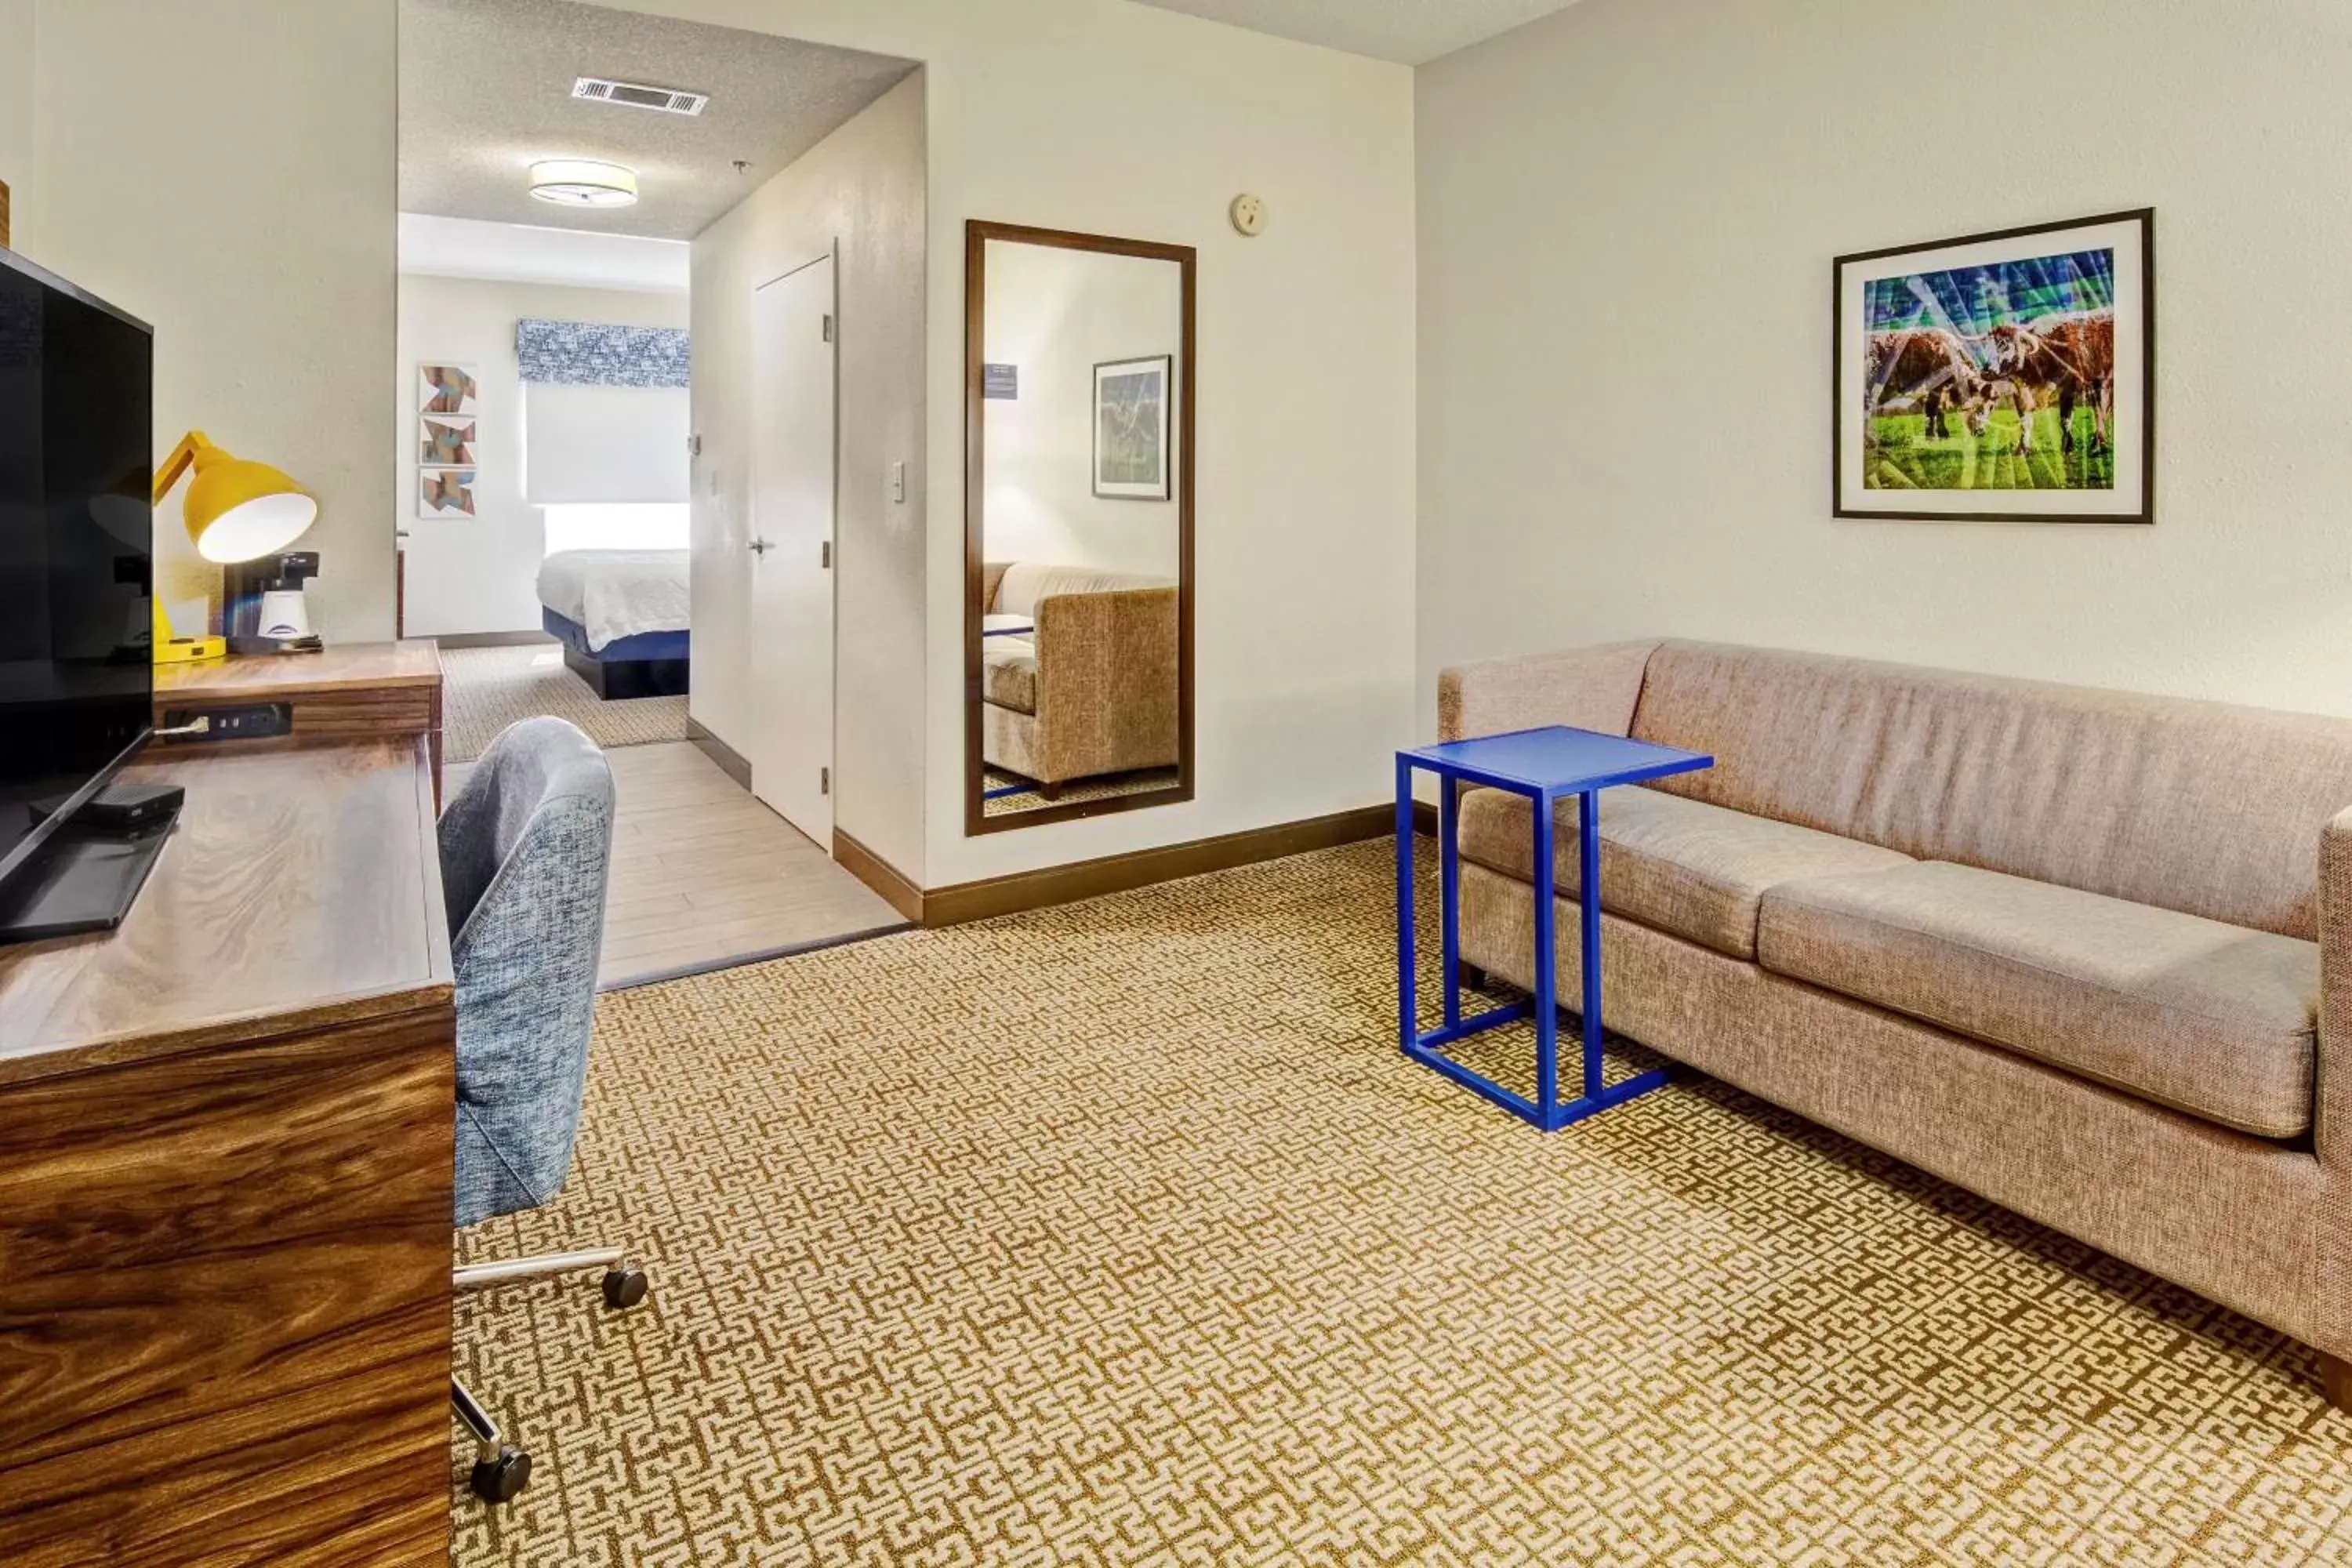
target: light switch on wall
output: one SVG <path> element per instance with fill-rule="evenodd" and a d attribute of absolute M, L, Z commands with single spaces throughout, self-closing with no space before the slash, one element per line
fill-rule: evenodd
<path fill-rule="evenodd" d="M 898 461 L 891 464 L 890 479 L 891 499 L 895 502 L 903 503 L 906 500 L 906 465 L 904 461 Z"/>

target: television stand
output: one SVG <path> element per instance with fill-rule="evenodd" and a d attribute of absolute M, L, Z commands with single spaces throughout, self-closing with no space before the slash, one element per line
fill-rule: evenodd
<path fill-rule="evenodd" d="M 179 813 L 175 805 L 169 813 L 132 827 L 119 829 L 86 826 L 79 820 L 62 826 L 40 848 L 33 863 L 0 888 L 0 945 L 115 929 L 124 921 L 171 833 Z M 109 792 L 101 792 L 77 816 L 103 813 Z"/>

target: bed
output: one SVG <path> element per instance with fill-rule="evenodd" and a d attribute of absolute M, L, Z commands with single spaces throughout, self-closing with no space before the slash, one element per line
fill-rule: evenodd
<path fill-rule="evenodd" d="M 546 556 L 536 581 L 544 628 L 563 645 L 565 663 L 604 700 L 684 694 L 688 689 L 690 650 L 688 550 L 564 550 Z"/>

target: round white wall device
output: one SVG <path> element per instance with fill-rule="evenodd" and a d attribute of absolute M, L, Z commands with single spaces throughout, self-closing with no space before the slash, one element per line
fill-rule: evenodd
<path fill-rule="evenodd" d="M 1268 218 L 1267 207 L 1264 199 L 1255 195 L 1244 194 L 1234 198 L 1228 215 L 1234 229 L 1244 237 L 1256 237 L 1264 231 Z"/>

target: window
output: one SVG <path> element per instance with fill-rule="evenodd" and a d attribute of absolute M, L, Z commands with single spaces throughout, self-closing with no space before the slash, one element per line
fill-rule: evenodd
<path fill-rule="evenodd" d="M 546 552 L 574 550 L 623 550 L 684 549 L 689 547 L 689 504 L 678 503 L 559 504 L 544 507 Z"/>
<path fill-rule="evenodd" d="M 526 499 L 537 504 L 682 502 L 688 499 L 689 394 L 683 388 L 652 388 L 536 383 L 527 384 L 524 400 L 524 486 Z"/>

